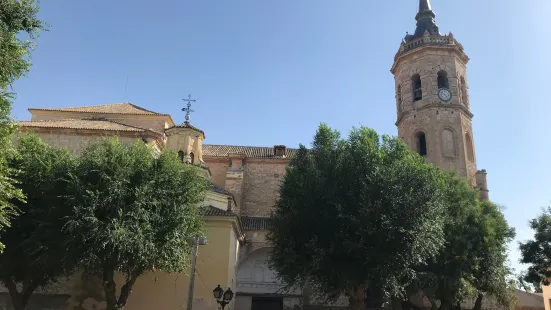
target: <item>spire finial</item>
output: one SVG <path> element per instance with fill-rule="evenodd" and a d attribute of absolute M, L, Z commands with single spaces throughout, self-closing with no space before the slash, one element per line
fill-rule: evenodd
<path fill-rule="evenodd" d="M 188 123 L 189 123 L 190 119 L 190 116 L 192 112 L 196 112 L 193 110 L 191 110 L 191 103 L 196 101 L 195 99 L 191 99 L 191 94 L 189 94 L 188 97 L 188 99 L 182 99 L 182 100 L 187 102 L 187 107 L 182 109 L 182 111 L 186 112 L 185 118 L 185 122 Z"/>

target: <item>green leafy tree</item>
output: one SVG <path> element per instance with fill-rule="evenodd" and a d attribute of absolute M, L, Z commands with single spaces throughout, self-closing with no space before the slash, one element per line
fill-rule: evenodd
<path fill-rule="evenodd" d="M 34 45 L 33 41 L 45 26 L 43 22 L 37 19 L 38 6 L 35 0 L 1 0 L 0 5 L 0 230 L 10 225 L 10 220 L 16 213 L 14 201 L 23 200 L 23 195 L 14 185 L 14 175 L 16 171 L 11 170 L 6 163 L 11 147 L 9 138 L 14 131 L 15 127 L 10 118 L 11 107 L 14 96 L 10 89 L 14 81 L 29 71 L 31 64 L 29 58 Z M 20 39 L 21 34 L 26 34 L 30 39 Z M 0 252 L 4 248 L 0 242 Z"/>
<path fill-rule="evenodd" d="M 514 238 L 516 234 L 514 228 L 509 226 L 499 206 L 489 201 L 480 201 L 480 210 L 478 238 L 477 247 L 474 249 L 477 257 L 477 264 L 472 273 L 471 283 L 476 291 L 477 297 L 475 305 L 475 310 L 480 310 L 484 296 L 490 296 L 503 307 L 513 308 L 516 302 L 514 281 L 510 279 L 513 273 L 507 264 L 508 245 Z"/>
<path fill-rule="evenodd" d="M 419 268 L 420 276 L 416 284 L 421 286 L 432 305 L 433 309 L 447 310 L 454 307 L 459 308 L 460 303 L 467 298 L 476 298 L 475 309 L 480 309 L 483 297 L 488 294 L 503 306 L 511 306 L 514 300 L 513 295 L 513 287 L 509 280 L 510 271 L 506 264 L 507 260 L 507 244 L 515 237 L 514 229 L 510 228 L 498 206 L 488 201 L 479 201 L 477 192 L 465 181 L 449 174 L 447 178 L 445 230 L 445 246 L 435 258 Z"/>
<path fill-rule="evenodd" d="M 471 240 L 475 240 L 479 229 L 477 224 L 478 202 L 477 193 L 464 181 L 451 174 L 447 174 L 446 179 L 446 185 L 444 198 L 446 210 L 445 215 L 445 245 L 433 259 L 421 264 L 418 270 L 420 272 L 418 282 L 430 301 L 433 309 L 438 308 L 437 304 L 439 300 L 441 309 L 449 309 L 458 303 L 464 293 L 471 289 L 468 282 L 469 272 L 475 263 L 475 259 L 473 251 L 474 244 Z"/>
<path fill-rule="evenodd" d="M 526 271 L 522 271 L 521 273 L 517 274 L 514 280 L 515 280 L 517 289 L 522 290 L 526 292 L 538 293 L 542 293 L 543 291 L 542 290 L 541 283 L 529 283 L 525 280 L 527 275 Z"/>
<path fill-rule="evenodd" d="M 518 244 L 521 252 L 521 258 L 520 262 L 529 266 L 523 276 L 524 281 L 539 288 L 541 284 L 546 285 L 550 285 L 551 271 L 551 207 L 547 207 L 537 218 L 530 220 L 530 226 L 534 233 L 533 239 Z"/>
<path fill-rule="evenodd" d="M 2 234 L 0 239 L 6 246 L 4 253 L 0 254 L 0 282 L 8 288 L 14 309 L 19 310 L 24 310 L 30 298 L 36 288 L 45 287 L 56 281 L 58 277 L 70 273 L 75 266 L 76 261 L 69 258 L 65 246 L 65 241 L 69 236 L 62 232 L 63 218 L 70 210 L 64 207 L 62 199 L 63 191 L 66 186 L 66 177 L 74 166 L 74 160 L 67 150 L 48 145 L 40 140 L 36 135 L 22 135 L 18 141 L 16 150 L 9 159 L 8 163 L 10 168 L 19 171 L 17 188 L 26 195 L 26 203 L 16 199 L 14 203 L 21 211 L 20 215 L 12 220 L 13 225 Z"/>
<path fill-rule="evenodd" d="M 83 254 L 81 264 L 87 272 L 101 276 L 108 310 L 123 309 L 127 302 L 133 286 L 137 279 L 146 272 L 156 269 L 171 273 L 184 271 L 190 262 L 191 254 L 191 246 L 185 241 L 200 234 L 202 227 L 199 207 L 204 198 L 209 185 L 207 180 L 201 177 L 197 168 L 180 162 L 176 153 L 164 152 L 157 156 L 152 149 L 140 142 L 125 144 L 113 138 L 88 146 L 79 158 L 76 171 L 70 175 L 66 197 L 67 203 L 73 210 L 73 214 L 67 218 L 66 231 L 74 236 L 71 243 L 67 245 L 68 250 Z M 118 296 L 115 278 L 116 273 L 122 273 L 126 279 Z"/>
<path fill-rule="evenodd" d="M 386 296 L 402 296 L 415 275 L 414 266 L 438 254 L 444 240 L 443 229 L 446 185 L 441 171 L 410 150 L 401 140 L 387 136 L 380 137 L 374 130 L 364 127 L 352 130 L 347 139 L 341 139 L 339 133 L 322 124 L 315 135 L 311 150 L 301 146 L 296 155 L 291 161 L 280 189 L 280 196 L 273 214 L 273 227 L 267 237 L 273 246 L 269 263 L 288 289 L 308 283 L 316 295 L 326 297 L 326 301 L 332 301 L 344 294 L 348 296 L 351 309 L 364 309 L 364 290 L 368 288 L 375 306 L 380 306 Z"/>

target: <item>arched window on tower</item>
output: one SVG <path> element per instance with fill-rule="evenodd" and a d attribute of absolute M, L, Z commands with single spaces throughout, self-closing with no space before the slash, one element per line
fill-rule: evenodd
<path fill-rule="evenodd" d="M 474 160 L 474 150 L 471 135 L 470 137 L 469 133 L 466 133 L 465 136 L 465 144 L 467 155 L 467 157 L 468 161 L 473 162 Z"/>
<path fill-rule="evenodd" d="M 438 89 L 443 89 L 441 88 L 449 89 L 449 86 L 448 75 L 446 71 L 440 70 L 437 75 Z"/>
<path fill-rule="evenodd" d="M 460 80 L 460 90 L 461 102 L 466 106 L 468 106 L 468 98 L 467 87 L 466 82 L 464 77 L 461 77 Z"/>
<path fill-rule="evenodd" d="M 401 112 L 402 108 L 402 96 L 401 85 L 398 85 L 396 93 L 397 107 L 398 112 Z"/>
<path fill-rule="evenodd" d="M 181 162 L 185 161 L 184 160 L 184 152 L 180 150 L 178 153 L 178 156 Z"/>
<path fill-rule="evenodd" d="M 422 86 L 421 79 L 419 74 L 415 74 L 412 78 L 412 85 L 413 97 L 413 101 L 417 101 L 422 99 Z"/>
<path fill-rule="evenodd" d="M 190 163 L 193 164 L 194 164 L 194 154 L 192 151 L 190 154 Z"/>
<path fill-rule="evenodd" d="M 452 130 L 445 128 L 442 132 L 442 144 L 443 152 L 444 156 L 451 157 L 455 157 L 456 155 L 454 134 Z"/>
<path fill-rule="evenodd" d="M 426 156 L 427 154 L 427 147 L 426 136 L 424 132 L 420 131 L 421 132 L 417 132 L 415 136 L 416 147 L 416 151 L 422 156 Z"/>

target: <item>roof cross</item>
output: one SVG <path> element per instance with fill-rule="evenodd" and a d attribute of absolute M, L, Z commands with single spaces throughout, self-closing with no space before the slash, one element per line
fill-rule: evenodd
<path fill-rule="evenodd" d="M 191 94 L 189 94 L 188 97 L 188 99 L 182 99 L 182 100 L 187 102 L 187 107 L 182 109 L 182 111 L 186 112 L 185 118 L 187 123 L 189 123 L 190 118 L 190 114 L 193 112 L 196 112 L 193 110 L 191 110 L 191 105 L 192 101 L 193 103 L 197 101 L 195 99 L 191 99 Z"/>

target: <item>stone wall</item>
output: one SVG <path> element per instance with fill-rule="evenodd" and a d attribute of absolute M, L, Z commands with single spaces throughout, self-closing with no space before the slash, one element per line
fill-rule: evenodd
<path fill-rule="evenodd" d="M 461 176 L 466 177 L 475 187 L 476 159 L 474 155 L 474 142 L 472 142 L 472 115 L 469 111 L 468 96 L 466 99 L 466 64 L 468 60 L 464 54 L 453 47 L 426 47 L 415 50 L 398 58 L 393 67 L 397 96 L 398 118 L 397 122 L 399 137 L 412 149 L 416 150 L 418 142 L 416 136 L 420 131 L 426 135 L 427 153 L 426 160 L 446 170 L 455 170 Z M 446 72 L 450 91 L 453 93 L 450 102 L 444 102 L 438 98 L 438 74 L 441 70 Z M 422 99 L 417 101 L 413 101 L 413 86 L 412 77 L 417 74 L 421 77 Z M 465 134 L 470 135 L 473 156 L 467 156 L 466 139 Z"/>
<path fill-rule="evenodd" d="M 247 158 L 237 164 L 230 164 L 230 159 L 222 157 L 209 157 L 205 156 L 204 159 L 211 173 L 211 179 L 219 188 L 224 188 L 234 196 L 238 204 L 238 208 L 241 215 L 251 216 L 268 217 L 273 209 L 279 194 L 279 187 L 283 178 L 289 160 L 258 159 Z"/>
<path fill-rule="evenodd" d="M 412 112 L 407 116 L 402 119 L 398 127 L 398 135 L 411 149 L 416 150 L 416 136 L 419 132 L 423 132 L 426 137 L 427 156 L 426 157 L 428 161 L 446 170 L 456 170 L 458 174 L 464 177 L 470 176 L 472 182 L 476 171 L 476 163 L 473 161 L 468 163 L 466 158 L 465 141 L 465 132 L 471 132 L 471 128 L 464 128 L 464 124 L 462 121 L 462 111 L 457 110 L 444 107 L 424 107 L 423 109 Z"/>
<path fill-rule="evenodd" d="M 243 191 L 241 213 L 242 215 L 257 216 L 270 216 L 279 194 L 279 187 L 283 178 L 288 161 L 268 160 L 252 160 L 250 159 L 246 161 L 244 170 Z"/>
<path fill-rule="evenodd" d="M 229 166 L 229 162 L 228 158 L 220 158 L 206 157 L 205 155 L 204 160 L 211 173 L 211 180 L 217 187 L 221 188 L 225 188 L 226 182 L 226 176 Z"/>
<path fill-rule="evenodd" d="M 107 134 L 100 134 L 97 132 L 88 132 L 81 130 L 65 130 L 55 129 L 51 130 L 45 129 L 38 129 L 36 130 L 27 130 L 35 133 L 46 143 L 60 147 L 65 147 L 74 154 L 76 154 L 83 150 L 87 144 L 99 141 L 107 137 L 111 137 L 118 136 L 121 142 L 135 143 L 134 142 L 141 137 L 137 135 L 120 136 L 115 132 Z"/>

